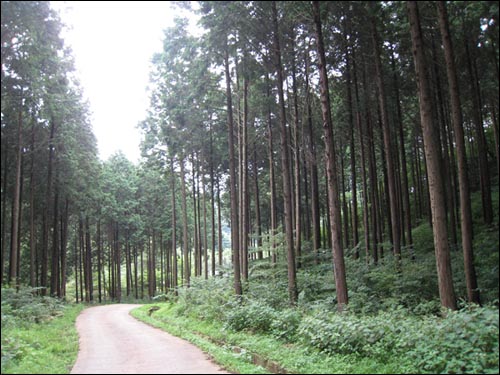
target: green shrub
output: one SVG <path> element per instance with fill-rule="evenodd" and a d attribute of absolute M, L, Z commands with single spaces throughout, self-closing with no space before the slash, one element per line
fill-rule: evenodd
<path fill-rule="evenodd" d="M 227 305 L 225 307 L 229 307 L 226 311 L 224 322 L 225 329 L 230 329 L 236 331 L 248 330 L 254 332 L 266 333 L 270 331 L 272 323 L 276 318 L 276 311 L 270 306 L 259 301 L 251 300 L 242 303 Z"/>
<path fill-rule="evenodd" d="M 433 317 L 413 317 L 408 315 L 406 310 L 402 309 L 384 312 L 374 316 L 365 316 L 361 317 L 347 313 L 337 314 L 320 311 L 303 319 L 298 330 L 298 334 L 304 344 L 314 347 L 328 354 L 355 355 L 362 357 L 371 357 L 381 360 L 396 357 L 405 358 L 413 363 L 417 371 L 431 373 L 498 373 L 498 337 L 499 333 L 498 312 L 497 308 L 483 308 L 472 306 L 465 310 L 456 312 L 448 312 L 445 318 Z"/>
<path fill-rule="evenodd" d="M 302 318 L 301 314 L 296 309 L 292 308 L 288 308 L 283 310 L 275 312 L 275 317 L 271 324 L 271 327 L 270 327 L 272 335 L 277 338 L 287 342 L 293 342 L 296 340 L 297 332 L 301 322 Z"/>

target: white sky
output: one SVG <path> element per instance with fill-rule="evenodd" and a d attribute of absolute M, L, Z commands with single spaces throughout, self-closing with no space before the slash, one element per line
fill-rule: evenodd
<path fill-rule="evenodd" d="M 140 159 L 139 147 L 141 136 L 136 126 L 146 116 L 149 100 L 146 88 L 149 82 L 150 61 L 154 53 L 162 51 L 163 30 L 173 25 L 174 9 L 169 1 L 51 1 L 52 8 L 60 11 L 61 20 L 69 27 L 62 35 L 66 45 L 72 48 L 79 79 L 84 90 L 84 97 L 89 100 L 92 113 L 92 125 L 98 141 L 99 156 L 104 161 L 120 149 L 129 160 L 135 163 Z"/>

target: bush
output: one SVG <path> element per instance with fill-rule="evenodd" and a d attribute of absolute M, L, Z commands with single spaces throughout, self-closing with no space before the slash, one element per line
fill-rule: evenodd
<path fill-rule="evenodd" d="M 303 343 L 329 354 L 357 355 L 361 357 L 371 357 L 381 360 L 397 357 L 406 358 L 414 363 L 417 371 L 431 373 L 498 373 L 498 337 L 499 333 L 498 310 L 494 308 L 482 308 L 474 306 L 462 311 L 449 312 L 445 318 L 431 317 L 410 317 L 404 309 L 384 312 L 378 315 L 359 317 L 348 313 L 342 314 L 335 314 L 319 311 L 303 320 L 298 331 Z"/>
<path fill-rule="evenodd" d="M 278 312 L 276 312 L 275 317 L 271 324 L 271 332 L 273 336 L 284 341 L 289 342 L 294 342 L 297 337 L 297 332 L 301 322 L 302 318 L 301 314 L 297 310 L 292 308 L 288 308 Z"/>
<path fill-rule="evenodd" d="M 270 331 L 272 323 L 276 319 L 277 313 L 273 308 L 259 301 L 251 300 L 242 303 L 232 303 L 225 306 L 229 307 L 226 311 L 224 322 L 225 328 L 238 331 L 248 330 L 254 332 L 266 333 Z"/>

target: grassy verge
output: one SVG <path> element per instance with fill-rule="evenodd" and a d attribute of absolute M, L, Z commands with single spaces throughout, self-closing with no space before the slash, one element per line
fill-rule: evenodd
<path fill-rule="evenodd" d="M 174 304 L 156 304 L 161 308 L 154 312 L 150 318 L 147 313 L 151 305 L 141 307 L 132 311 L 132 315 L 145 322 L 191 342 L 209 354 L 216 362 L 229 371 L 237 373 L 286 373 L 394 373 L 411 372 L 411 367 L 395 357 L 390 363 L 383 363 L 372 358 L 363 358 L 353 355 L 327 355 L 313 349 L 304 347 L 299 344 L 288 344 L 270 336 L 245 332 L 235 332 L 224 329 L 222 323 L 199 320 L 188 315 L 177 315 Z"/>
<path fill-rule="evenodd" d="M 42 323 L 28 322 L 21 324 L 9 324 L 2 328 L 2 373 L 9 374 L 68 374 L 75 362 L 78 351 L 78 336 L 75 326 L 76 317 L 84 309 L 85 305 L 65 305 L 64 309 L 62 314 Z M 2 311 L 2 321 L 4 316 Z"/>

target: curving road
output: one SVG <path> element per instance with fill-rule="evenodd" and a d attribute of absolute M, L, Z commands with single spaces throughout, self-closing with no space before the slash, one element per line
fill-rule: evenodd
<path fill-rule="evenodd" d="M 80 339 L 80 348 L 76 362 L 71 372 L 73 374 L 208 374 L 227 373 L 211 362 L 199 348 L 183 340 L 138 321 L 129 315 L 130 310 L 141 305 L 123 304 L 90 307 L 83 311 L 77 319 L 76 324 Z"/>

